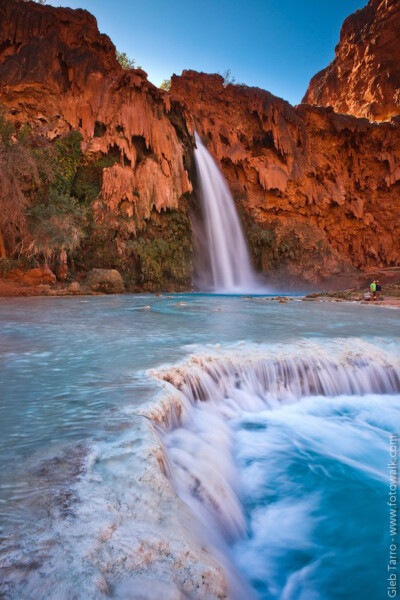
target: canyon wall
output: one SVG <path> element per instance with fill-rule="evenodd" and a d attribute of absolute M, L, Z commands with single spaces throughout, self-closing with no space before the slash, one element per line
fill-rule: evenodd
<path fill-rule="evenodd" d="M 224 85 L 223 77 L 187 71 L 180 77 L 172 77 L 172 98 L 181 102 L 188 121 L 199 133 L 221 166 L 241 210 L 258 267 L 265 271 L 285 267 L 290 275 L 299 275 L 311 283 L 344 271 L 399 264 L 400 253 L 400 125 L 391 123 L 373 124 L 364 119 L 337 114 L 331 110 L 303 105 L 295 107 L 263 90 L 234 85 Z"/>
<path fill-rule="evenodd" d="M 335 57 L 332 63 L 313 77 L 303 99 L 304 103 L 322 106 L 331 106 L 336 112 L 350 114 L 359 117 L 365 117 L 373 121 L 385 121 L 400 114 L 400 13 L 398 0 L 370 0 L 365 8 L 357 11 L 345 20 L 341 29 L 340 40 L 335 51 Z"/>
<path fill-rule="evenodd" d="M 191 263 L 191 234 L 187 211 L 187 199 L 192 189 L 185 166 L 191 141 L 180 116 L 175 114 L 168 94 L 150 83 L 142 69 L 123 69 L 117 61 L 115 47 L 107 36 L 99 33 L 96 20 L 88 11 L 46 6 L 14 0 L 2 0 L 0 7 L 0 106 L 17 130 L 27 123 L 32 127 L 32 135 L 49 141 L 61 139 L 73 130 L 81 135 L 84 158 L 75 176 L 80 189 L 101 186 L 101 193 L 93 200 L 84 197 L 81 201 L 89 204 L 96 223 L 75 259 L 75 265 L 82 269 L 103 266 L 121 269 L 131 285 L 153 289 L 170 279 L 172 287 L 189 287 Z M 181 234 L 182 244 L 178 247 L 175 232 Z M 167 249 L 161 247 L 160 238 L 166 239 Z"/>
<path fill-rule="evenodd" d="M 400 265 L 400 124 L 395 120 L 377 125 L 364 119 L 334 113 L 332 109 L 302 105 L 295 107 L 265 91 L 240 85 L 224 85 L 223 77 L 188 71 L 173 77 L 170 94 L 153 86 L 142 69 L 124 70 L 115 58 L 115 48 L 108 37 L 99 33 L 95 18 L 85 11 L 51 7 L 14 0 L 4 0 L 0 6 L 0 105 L 17 130 L 28 122 L 34 135 L 55 144 L 73 131 L 81 136 L 82 159 L 73 175 L 72 194 L 89 207 L 94 223 L 73 258 L 77 271 L 97 267 L 118 268 L 132 289 L 186 289 L 190 286 L 192 235 L 188 213 L 199 211 L 192 157 L 195 128 L 223 170 L 237 204 L 257 269 L 272 277 L 277 274 L 315 284 L 344 273 L 351 277 L 359 270 Z M 85 192 L 92 186 L 92 195 Z"/>
<path fill-rule="evenodd" d="M 0 7 L 0 104 L 7 109 L 13 120 L 21 124 L 27 122 L 34 126 L 36 132 L 52 139 L 72 129 L 79 131 L 83 137 L 82 147 L 86 155 L 106 154 L 112 149 L 117 150 L 122 160 L 104 173 L 102 197 L 106 205 L 115 210 L 124 200 L 125 211 L 136 215 L 139 221 L 150 216 L 151 209 L 177 208 L 180 196 L 192 189 L 183 162 L 183 148 L 176 131 L 166 114 L 171 110 L 169 96 L 149 83 L 145 72 L 139 69 L 125 71 L 117 61 L 115 47 L 107 36 L 99 33 L 95 19 L 88 11 L 53 7 L 10 0 L 2 0 Z"/>

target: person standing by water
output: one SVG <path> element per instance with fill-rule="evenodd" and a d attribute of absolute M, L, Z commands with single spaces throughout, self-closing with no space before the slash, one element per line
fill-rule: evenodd
<path fill-rule="evenodd" d="M 380 295 L 382 288 L 380 284 L 379 280 L 376 280 L 376 300 L 378 301 L 380 297 Z"/>
<path fill-rule="evenodd" d="M 375 299 L 376 295 L 376 280 L 374 280 L 370 285 L 370 299 L 372 303 Z"/>

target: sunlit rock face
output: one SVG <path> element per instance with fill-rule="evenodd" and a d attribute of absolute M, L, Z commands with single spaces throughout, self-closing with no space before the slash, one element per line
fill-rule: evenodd
<path fill-rule="evenodd" d="M 0 4 L 0 104 L 17 124 L 30 123 L 37 132 L 52 140 L 70 130 L 79 130 L 83 137 L 82 148 L 88 162 L 111 153 L 116 160 L 102 171 L 102 192 L 92 205 L 96 221 L 119 229 L 122 216 L 130 230 L 117 238 L 117 248 L 122 257 L 128 254 L 125 238 L 134 239 L 149 216 L 178 208 L 187 220 L 176 225 L 180 241 L 191 225 L 186 217 L 190 204 L 186 196 L 197 184 L 189 178 L 196 129 L 223 171 L 237 204 L 256 268 L 271 275 L 276 272 L 314 284 L 343 273 L 348 274 L 351 285 L 354 270 L 398 265 L 400 260 L 400 124 L 396 120 L 378 125 L 362 119 L 335 113 L 332 109 L 302 105 L 295 107 L 263 90 L 235 85 L 224 86 L 222 77 L 187 71 L 180 77 L 173 76 L 171 94 L 154 87 L 141 69 L 123 70 L 115 58 L 115 48 L 108 37 L 99 33 L 95 18 L 86 11 L 57 8 L 14 0 L 3 0 Z M 355 52 L 363 52 L 368 33 L 380 19 L 380 35 L 375 44 L 377 51 L 386 39 L 388 44 L 397 21 L 394 1 L 388 0 L 387 5 L 374 1 L 346 21 L 342 33 L 343 43 L 350 35 Z M 359 67 L 366 76 L 356 78 L 361 87 L 368 84 L 370 74 L 379 79 L 383 58 Z M 398 74 L 390 56 L 387 51 L 387 86 Z M 99 250 L 96 246 L 91 255 L 99 257 L 88 268 L 103 268 Z M 349 99 L 363 96 L 349 86 Z M 184 281 L 190 281 L 189 267 L 185 264 Z M 112 263 L 106 267 L 120 268 L 120 264 Z M 377 95 L 377 105 L 386 106 Z M 321 90 L 331 89 L 321 83 Z"/>
<path fill-rule="evenodd" d="M 138 221 L 148 218 L 153 207 L 160 211 L 166 208 L 177 208 L 179 197 L 192 189 L 183 162 L 183 148 L 168 115 L 171 109 L 169 96 L 148 82 L 146 73 L 140 69 L 123 70 L 115 58 L 115 47 L 107 36 L 99 33 L 96 20 L 88 11 L 56 8 L 11 0 L 2 0 L 0 7 L 0 103 L 18 124 L 28 122 L 40 133 L 51 139 L 72 129 L 79 130 L 83 137 L 83 150 L 88 156 L 111 151 L 120 152 L 120 163 L 108 168 L 103 181 L 103 201 L 112 211 L 123 202 L 125 211 L 136 216 Z"/>
<path fill-rule="evenodd" d="M 311 282 L 354 268 L 364 269 L 374 265 L 386 266 L 399 264 L 400 252 L 398 231 L 400 223 L 400 126 L 387 123 L 376 125 L 362 119 L 336 114 L 330 109 L 302 105 L 295 107 L 261 89 L 224 84 L 221 76 L 185 71 L 181 77 L 172 77 L 172 98 L 182 103 L 189 124 L 197 130 L 220 165 L 245 219 L 250 218 L 249 234 L 250 244 L 258 244 L 251 235 L 259 236 L 262 247 L 259 268 L 285 267 L 291 275 L 298 275 Z M 263 251 L 270 247 L 269 255 Z M 254 234 L 254 226 L 260 227 Z M 272 234 L 267 240 L 264 234 Z"/>
<path fill-rule="evenodd" d="M 335 58 L 329 66 L 315 75 L 311 81 L 303 102 L 321 106 L 332 106 L 336 112 L 351 114 L 360 117 L 365 117 L 373 121 L 389 120 L 400 113 L 400 8 L 398 0 L 370 0 L 366 7 L 357 11 L 345 20 L 341 30 L 340 41 L 336 48 Z"/>

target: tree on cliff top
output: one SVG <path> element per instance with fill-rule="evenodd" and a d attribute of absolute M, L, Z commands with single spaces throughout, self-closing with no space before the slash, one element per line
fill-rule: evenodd
<path fill-rule="evenodd" d="M 117 49 L 116 51 L 116 56 L 117 60 L 123 69 L 129 70 L 132 69 L 136 68 L 135 65 L 135 61 L 134 59 L 130 59 L 125 52 L 120 53 Z"/>
<path fill-rule="evenodd" d="M 159 87 L 165 91 L 169 92 L 171 88 L 171 79 L 165 79 L 160 85 Z"/>
<path fill-rule="evenodd" d="M 230 84 L 233 85 L 236 83 L 236 79 L 234 75 L 232 75 L 231 69 L 226 69 L 223 73 L 219 73 L 224 79 L 224 86 L 226 86 Z"/>

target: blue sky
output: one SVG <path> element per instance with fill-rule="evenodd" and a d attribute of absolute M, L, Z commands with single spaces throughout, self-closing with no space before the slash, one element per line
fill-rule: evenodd
<path fill-rule="evenodd" d="M 230 69 L 238 82 L 263 88 L 295 104 L 300 102 L 313 75 L 328 64 L 334 58 L 334 49 L 339 39 L 340 27 L 345 17 L 366 4 L 366 0 L 196 0 L 85 0 L 49 0 L 48 4 L 87 9 L 96 16 L 101 32 L 108 34 L 119 50 L 128 53 L 148 74 L 149 80 L 158 85 L 174 73 L 179 74 L 186 68 L 213 73 Z"/>

